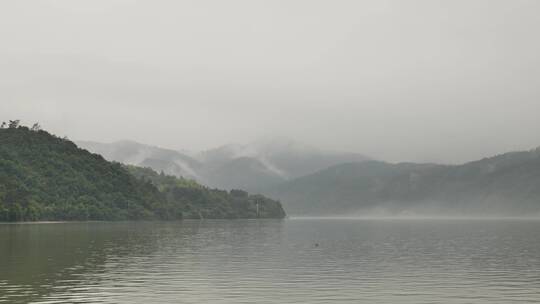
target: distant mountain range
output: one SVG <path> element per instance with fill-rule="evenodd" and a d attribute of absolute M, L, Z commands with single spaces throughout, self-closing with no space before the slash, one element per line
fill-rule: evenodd
<path fill-rule="evenodd" d="M 339 216 L 396 215 L 540 215 L 540 148 L 529 151 L 508 153 L 459 165 L 404 163 L 395 164 L 372 160 L 361 154 L 325 151 L 284 139 L 275 139 L 256 142 L 245 145 L 228 145 L 202 152 L 189 154 L 126 141 L 106 144 L 79 141 L 79 145 L 102 155 L 107 159 L 147 167 L 170 174 L 194 179 L 208 186 L 227 189 L 240 189 L 260 193 L 281 201 L 289 215 Z"/>
<path fill-rule="evenodd" d="M 203 165 L 200 162 L 184 153 L 178 151 L 146 145 L 131 141 L 120 141 L 112 143 L 102 143 L 87 141 L 75 141 L 78 146 L 91 152 L 99 154 L 109 161 L 114 161 L 126 164 L 152 168 L 156 171 L 179 177 L 199 180 L 200 178 L 197 173 Z"/>
<path fill-rule="evenodd" d="M 336 215 L 340 216 L 393 215 L 453 215 L 457 216 L 470 215 L 540 215 L 540 148 L 529 151 L 508 153 L 456 166 L 406 163 L 394 164 L 376 161 L 340 164 L 294 180 L 283 183 L 266 191 L 265 194 L 282 201 L 289 215 Z"/>
<path fill-rule="evenodd" d="M 103 155 L 106 159 L 123 163 L 151 168 L 157 171 L 176 176 L 194 179 L 208 186 L 225 189 L 240 189 L 259 192 L 292 179 L 316 172 L 330 166 L 346 162 L 358 162 L 370 159 L 364 155 L 353 153 L 325 151 L 287 139 L 280 138 L 260 141 L 244 145 L 232 144 L 197 153 L 186 153 L 142 144 L 130 141 L 121 141 L 107 144 L 87 141 L 77 141 L 78 145 L 92 152 Z"/>

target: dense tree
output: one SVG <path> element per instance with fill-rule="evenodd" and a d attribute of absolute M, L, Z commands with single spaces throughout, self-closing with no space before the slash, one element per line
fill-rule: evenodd
<path fill-rule="evenodd" d="M 39 123 L 34 123 L 31 129 L 33 131 L 37 131 L 41 130 L 41 125 L 40 127 Z"/>
<path fill-rule="evenodd" d="M 222 190 L 207 188 L 191 180 L 169 176 L 162 173 L 159 174 L 149 168 L 143 168 L 132 166 L 127 166 L 128 170 L 135 176 L 143 181 L 147 181 L 158 187 L 161 193 L 165 194 L 167 200 L 171 210 L 182 211 L 182 218 L 253 218 L 257 217 L 266 218 L 283 218 L 285 214 L 280 203 L 259 195 L 253 195 L 241 190 L 232 190 L 229 192 Z M 257 213 L 257 204 L 259 204 L 259 213 Z"/>
<path fill-rule="evenodd" d="M 20 122 L 20 120 L 9 120 L 9 125 L 8 123 L 9 128 L 17 128 L 19 126 Z"/>

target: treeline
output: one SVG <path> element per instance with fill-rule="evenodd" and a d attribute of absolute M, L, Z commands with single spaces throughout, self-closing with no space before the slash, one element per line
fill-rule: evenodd
<path fill-rule="evenodd" d="M 280 203 L 260 195 L 253 195 L 241 190 L 234 190 L 228 191 L 208 188 L 199 184 L 194 181 L 158 173 L 149 168 L 143 168 L 132 166 L 127 166 L 128 170 L 136 177 L 145 182 L 149 182 L 156 186 L 165 197 L 170 207 L 177 210 L 182 210 L 182 217 L 188 218 L 283 218 L 285 213 Z"/>
<path fill-rule="evenodd" d="M 245 195 L 240 199 L 233 193 L 207 189 L 191 181 L 163 176 L 147 169 L 126 168 L 122 164 L 109 162 L 99 155 L 80 149 L 72 141 L 49 134 L 36 123 L 30 128 L 21 125 L 17 119 L 1 125 L 0 132 L 0 221 L 73 220 L 119 220 L 162 219 L 169 220 L 185 218 L 232 218 L 257 217 L 255 200 L 259 200 L 261 217 L 284 217 L 280 203 L 260 197 Z"/>

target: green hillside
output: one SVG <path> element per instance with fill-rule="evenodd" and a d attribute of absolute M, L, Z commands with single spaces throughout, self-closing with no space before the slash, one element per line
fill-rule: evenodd
<path fill-rule="evenodd" d="M 183 218 L 283 218 L 285 213 L 280 203 L 260 195 L 251 195 L 244 191 L 240 190 L 234 190 L 228 191 L 208 188 L 201 185 L 192 180 L 184 179 L 157 173 L 149 168 L 143 168 L 132 166 L 127 166 L 128 171 L 143 181 L 149 181 L 159 189 L 161 193 L 165 195 L 166 200 L 175 206 L 178 210 L 182 210 Z"/>
<path fill-rule="evenodd" d="M 245 193 L 210 190 L 193 182 L 160 175 L 150 170 L 132 168 L 128 170 L 120 164 L 108 162 L 100 156 L 79 148 L 69 140 L 57 137 L 36 127 L 31 129 L 21 126 L 15 121 L 6 128 L 0 128 L 0 221 L 69 220 L 117 220 L 140 219 L 219 218 L 257 218 L 256 204 L 259 204 L 259 217 L 284 217 L 284 212 L 279 203 L 259 196 L 250 196 Z"/>

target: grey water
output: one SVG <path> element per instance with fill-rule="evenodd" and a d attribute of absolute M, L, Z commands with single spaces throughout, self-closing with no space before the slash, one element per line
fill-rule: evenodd
<path fill-rule="evenodd" d="M 540 302 L 540 220 L 492 220 L 418 219 L 414 220 L 324 219 L 288 219 L 284 220 L 234 220 L 163 222 L 110 222 L 12 224 L 0 225 L 0 303 L 529 303 Z"/>

